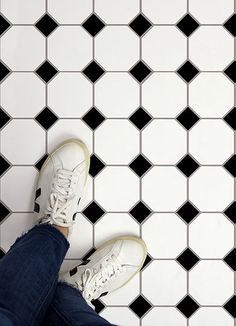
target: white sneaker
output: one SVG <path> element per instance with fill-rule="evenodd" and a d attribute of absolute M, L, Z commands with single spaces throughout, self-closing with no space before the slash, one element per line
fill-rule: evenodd
<path fill-rule="evenodd" d="M 59 280 L 63 281 L 80 290 L 87 303 L 94 309 L 91 301 L 114 291 L 123 286 L 139 272 L 143 265 L 147 255 L 147 250 L 145 242 L 140 238 L 132 236 L 125 236 L 121 237 L 115 238 L 105 243 L 100 247 L 86 260 L 68 272 L 59 276 Z"/>
<path fill-rule="evenodd" d="M 90 155 L 87 147 L 81 140 L 73 139 L 69 139 L 58 146 L 48 157 L 44 163 L 39 173 L 38 181 L 36 189 L 35 204 L 34 208 L 36 223 L 47 223 L 69 228 L 68 233 L 68 240 L 72 232 L 72 227 L 75 221 L 77 208 L 85 187 L 88 175 L 90 164 Z"/>

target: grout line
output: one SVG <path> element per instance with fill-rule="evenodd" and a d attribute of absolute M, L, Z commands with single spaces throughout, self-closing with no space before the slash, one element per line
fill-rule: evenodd
<path fill-rule="evenodd" d="M 92 37 L 92 58 L 93 62 L 95 58 L 95 39 L 96 38 Z M 95 198 L 95 178 L 92 178 L 92 199 L 94 202 Z M 92 98 L 93 108 L 95 105 L 95 85 L 96 84 L 92 83 Z M 95 130 L 93 130 L 92 133 L 92 146 L 93 154 L 95 151 Z M 92 234 L 93 247 L 95 247 L 95 226 L 93 223 L 92 228 Z M 93 0 L 92 3 L 92 9 L 93 15 L 95 12 L 95 0 Z"/>
<path fill-rule="evenodd" d="M 170 24 L 163 24 L 165 23 L 160 24 L 156 23 L 152 23 L 152 26 L 163 27 L 176 27 L 176 23 Z M 121 26 L 129 27 L 129 23 L 125 24 L 126 23 L 113 23 L 115 24 L 110 23 L 106 23 L 106 26 L 117 26 L 117 27 Z M 224 25 L 224 23 L 220 24 L 215 23 L 207 24 L 199 23 L 198 21 L 199 27 L 206 26 L 216 26 L 223 27 Z M 35 26 L 35 24 L 31 24 L 15 23 L 11 23 L 12 26 Z M 61 26 L 82 26 L 82 22 L 81 24 L 72 23 L 74 24 L 63 23 L 58 24 Z"/>
<path fill-rule="evenodd" d="M 142 60 L 142 38 L 140 35 L 139 40 L 139 60 Z M 142 272 L 139 272 L 139 295 L 142 295 Z M 140 155 L 142 152 L 142 132 L 143 131 L 139 130 L 139 149 Z M 139 178 L 139 200 L 143 199 L 142 198 L 142 178 Z M 140 83 L 139 88 L 139 106 L 141 106 L 142 100 L 142 86 Z M 139 230 L 140 236 L 142 239 L 142 225 L 140 222 L 139 226 Z M 139 10 L 141 14 L 142 8 L 142 0 L 139 0 Z M 139 318 L 139 325 L 141 326 L 142 324 L 142 320 L 143 319 Z"/>
<path fill-rule="evenodd" d="M 176 167 L 176 164 L 152 164 L 152 167 Z M 125 167 L 129 168 L 129 164 L 107 164 L 106 162 L 106 166 L 111 167 Z M 201 167 L 222 167 L 222 165 L 220 164 L 201 164 Z M 11 164 L 11 166 L 20 166 L 18 167 L 25 166 L 34 166 L 34 164 Z M 187 177 L 184 174 L 182 175 L 185 177 Z M 140 177 L 140 178 L 144 177 L 144 175 Z M 33 118 L 30 120 L 34 120 Z M 149 171 L 148 169 L 147 173 Z"/>
<path fill-rule="evenodd" d="M 234 271 L 234 296 L 236 293 L 236 271 Z M 234 82 L 234 107 L 236 107 L 236 86 Z M 234 155 L 236 152 L 236 132 L 234 129 Z M 236 179 L 234 176 L 234 202 L 236 199 Z M 234 36 L 234 60 L 236 60 L 236 39 Z M 234 223 L 234 247 L 236 247 L 236 226 Z M 236 8 L 236 0 L 234 0 L 234 12 Z M 236 319 L 234 319 L 234 326 L 236 326 Z"/>
<path fill-rule="evenodd" d="M 187 37 L 187 45 L 186 49 L 187 51 L 186 55 L 187 57 L 187 61 L 189 61 L 189 37 Z M 186 143 L 187 150 L 187 154 L 189 154 L 189 131 L 188 128 L 186 132 L 187 134 L 187 145 Z M 189 271 L 187 271 L 187 282 L 186 286 L 187 290 L 187 295 L 189 295 Z M 187 107 L 189 107 L 189 83 L 187 83 Z M 187 247 L 189 247 L 189 223 L 187 223 Z M 189 177 L 186 178 L 187 182 L 187 200 L 189 200 Z M 186 0 L 187 8 L 187 13 L 189 13 L 189 0 Z M 189 318 L 187 318 L 187 325 L 189 325 Z"/>
<path fill-rule="evenodd" d="M 177 117 L 152 117 L 152 120 L 173 120 L 175 121 Z M 59 117 L 60 120 L 83 120 L 82 117 Z M 130 119 L 127 117 L 106 117 L 106 120 L 125 120 Z M 222 120 L 222 118 L 218 117 L 202 117 L 199 119 L 204 120 Z M 33 117 L 16 117 L 12 116 L 12 119 L 17 120 L 22 120 L 31 119 L 31 120 L 35 118 Z M 178 115 L 182 112 L 180 111 Z M 217 164 L 220 166 L 221 166 L 221 164 Z M 135 108 L 134 113 L 136 110 Z M 203 164 L 202 164 L 203 166 L 205 165 Z M 95 91 L 94 92 L 95 94 Z"/>
<path fill-rule="evenodd" d="M 178 76 L 178 74 L 176 70 L 152 70 L 152 73 L 177 73 Z M 107 70 L 104 72 L 109 73 L 124 73 L 129 74 L 129 71 L 125 70 Z M 58 72 L 63 73 L 83 73 L 83 70 L 61 70 Z M 224 72 L 221 70 L 213 70 L 215 71 L 209 70 L 201 70 L 200 73 L 216 73 L 221 74 Z M 35 71 L 27 70 L 11 70 L 11 73 L 32 73 Z M 144 81 L 140 83 L 144 83 Z M 136 80 L 135 77 L 134 80 Z M 132 75 L 131 76 L 133 79 Z M 178 71 L 178 68 L 177 69 Z"/>

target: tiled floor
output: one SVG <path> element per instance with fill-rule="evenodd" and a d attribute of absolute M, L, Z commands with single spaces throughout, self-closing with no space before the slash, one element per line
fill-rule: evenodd
<path fill-rule="evenodd" d="M 1 111 L 0 115 L 1 137 L 1 155 L 0 162 L 1 184 L 0 223 L 2 256 L 18 236 L 32 225 L 34 188 L 38 170 L 49 152 L 61 141 L 70 137 L 79 137 L 85 141 L 91 153 L 91 167 L 87 190 L 80 207 L 70 250 L 63 268 L 74 265 L 92 249 L 111 237 L 123 234 L 141 235 L 147 244 L 149 255 L 142 272 L 126 286 L 112 295 L 99 299 L 95 305 L 101 315 L 120 325 L 139 326 L 235 326 L 236 251 L 235 247 L 236 199 L 236 163 L 235 148 L 236 110 L 235 106 L 236 58 L 235 42 L 236 26 L 235 4 L 232 0 L 53 0 L 1 0 Z"/>

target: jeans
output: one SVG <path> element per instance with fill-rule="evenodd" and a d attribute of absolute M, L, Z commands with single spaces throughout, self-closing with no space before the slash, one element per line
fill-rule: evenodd
<path fill-rule="evenodd" d="M 103 326 L 111 324 L 96 313 L 86 302 L 82 296 L 80 291 L 63 282 L 58 282 L 58 274 L 64 258 L 69 248 L 69 243 L 61 232 L 51 225 L 47 224 L 41 224 L 35 226 L 30 230 L 17 239 L 5 256 L 0 261 L 0 326 L 32 326 L 36 325 L 55 326 L 65 325 L 76 326 Z"/>

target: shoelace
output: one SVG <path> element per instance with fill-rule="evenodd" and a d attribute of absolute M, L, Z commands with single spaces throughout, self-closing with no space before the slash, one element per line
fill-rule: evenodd
<path fill-rule="evenodd" d="M 76 281 L 76 285 L 82 293 L 82 295 L 90 307 L 94 308 L 91 302 L 94 298 L 97 292 L 109 282 L 111 278 L 116 277 L 122 272 L 123 268 L 114 255 L 113 254 L 107 258 L 105 263 L 106 265 L 100 264 L 99 271 L 93 269 L 87 268 L 85 270 L 81 276 L 81 280 Z"/>
<path fill-rule="evenodd" d="M 58 224 L 58 222 L 63 224 L 60 226 L 70 226 L 71 223 L 67 221 L 67 208 L 71 205 L 71 201 L 75 196 L 74 188 L 78 180 L 78 176 L 75 172 L 67 170 L 62 169 L 58 169 L 56 175 L 53 180 L 52 185 L 52 190 L 49 199 L 47 207 L 45 212 L 46 216 L 41 220 L 48 220 L 52 223 Z"/>

